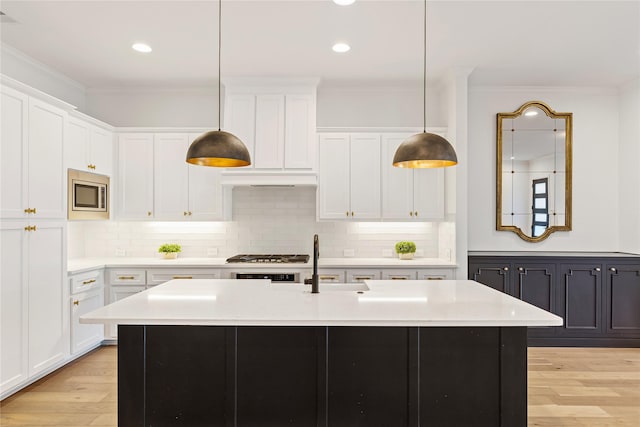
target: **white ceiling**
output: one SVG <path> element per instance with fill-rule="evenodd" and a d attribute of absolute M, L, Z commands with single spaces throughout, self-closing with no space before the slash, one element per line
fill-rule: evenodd
<path fill-rule="evenodd" d="M 471 85 L 513 85 L 616 86 L 640 76 L 640 0 L 622 1 L 428 1 L 428 78 L 435 81 L 456 67 L 472 67 Z M 217 1 L 160 1 L 57 1 L 3 0 L 0 9 L 16 23 L 1 23 L 1 43 L 19 50 L 88 87 L 155 86 L 198 86 L 215 84 L 217 73 Z M 222 77 L 251 76 L 319 77 L 323 82 L 346 83 L 420 81 L 422 73 L 423 2 L 419 0 L 393 1 L 358 0 L 353 6 L 339 7 L 330 0 L 260 1 L 225 0 L 223 4 Z M 148 42 L 155 50 L 147 56 L 130 50 L 131 43 L 140 40 Z M 338 40 L 348 41 L 353 49 L 347 54 L 334 54 L 330 48 Z"/>

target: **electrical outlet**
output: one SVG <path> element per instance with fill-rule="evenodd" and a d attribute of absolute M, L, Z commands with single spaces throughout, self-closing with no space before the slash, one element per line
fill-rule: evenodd
<path fill-rule="evenodd" d="M 207 256 L 217 256 L 218 254 L 218 248 L 207 248 Z"/>
<path fill-rule="evenodd" d="M 343 253 L 344 257 L 354 257 L 355 255 L 355 250 L 353 249 L 344 249 Z"/>
<path fill-rule="evenodd" d="M 392 257 L 392 253 L 391 249 L 383 249 L 382 252 L 382 256 L 385 257 Z"/>
<path fill-rule="evenodd" d="M 116 250 L 116 256 L 126 256 L 126 250 L 124 249 L 119 248 L 117 249 Z"/>

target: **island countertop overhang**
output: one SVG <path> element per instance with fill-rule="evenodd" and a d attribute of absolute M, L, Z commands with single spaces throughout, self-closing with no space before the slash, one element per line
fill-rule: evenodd
<path fill-rule="evenodd" d="M 311 294 L 308 286 L 297 284 L 272 284 L 267 280 L 188 280 L 176 279 L 81 316 L 80 323 L 97 323 L 141 325 L 246 326 L 396 326 L 400 327 L 533 326 L 562 326 L 562 318 L 525 302 L 473 281 L 465 280 L 439 281 L 417 280 L 399 282 L 391 280 L 365 281 L 368 291 L 342 290 L 321 290 L 320 294 Z"/>

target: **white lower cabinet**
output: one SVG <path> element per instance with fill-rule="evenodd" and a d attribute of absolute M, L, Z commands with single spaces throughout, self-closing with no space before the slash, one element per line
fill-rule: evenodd
<path fill-rule="evenodd" d="M 109 292 L 109 304 L 120 300 L 143 291 L 147 288 L 145 285 L 128 286 L 122 285 L 118 285 L 114 286 L 111 286 Z M 117 324 L 106 324 L 104 332 L 105 336 L 105 339 L 117 339 Z"/>
<path fill-rule="evenodd" d="M 79 317 L 103 306 L 104 306 L 105 294 L 104 289 L 103 268 L 90 271 L 69 276 L 69 283 L 71 295 L 70 302 L 71 354 L 73 356 L 78 355 L 96 346 L 101 343 L 104 337 L 104 326 L 100 324 L 80 324 Z"/>
<path fill-rule="evenodd" d="M 69 356 L 68 289 L 65 285 L 66 271 L 66 223 L 62 221 L 5 221 L 0 225 L 1 255 L 1 290 L 0 309 L 1 324 L 0 345 L 0 397 L 4 395 L 53 369 Z"/>
<path fill-rule="evenodd" d="M 97 345 L 103 340 L 104 334 L 104 327 L 100 324 L 81 324 L 79 321 L 80 316 L 104 306 L 104 290 L 100 289 L 95 291 L 78 294 L 71 297 L 71 355 L 79 354 Z"/>

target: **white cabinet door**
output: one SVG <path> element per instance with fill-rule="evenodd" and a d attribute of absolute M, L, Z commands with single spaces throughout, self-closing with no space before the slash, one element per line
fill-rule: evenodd
<path fill-rule="evenodd" d="M 350 213 L 350 181 L 349 172 L 350 166 L 349 143 L 349 136 L 346 134 L 325 134 L 320 136 L 319 145 L 320 164 L 319 171 L 319 217 L 322 219 L 345 219 L 349 217 Z"/>
<path fill-rule="evenodd" d="M 28 215 L 23 211 L 28 208 L 27 181 L 28 164 L 27 157 L 27 132 L 28 96 L 9 88 L 1 86 L 0 112 L 1 116 L 0 137 L 0 218 L 23 218 Z"/>
<path fill-rule="evenodd" d="M 67 356 L 69 350 L 68 337 L 69 325 L 66 306 L 68 293 L 65 282 L 66 276 L 66 257 L 65 244 L 67 236 L 65 222 L 42 222 L 37 224 L 37 229 L 28 233 L 28 357 L 29 375 L 33 376 L 59 362 Z"/>
<path fill-rule="evenodd" d="M 104 330 L 104 326 L 100 324 L 81 324 L 79 318 L 83 315 L 104 306 L 104 290 L 101 288 L 95 291 L 83 293 L 71 297 L 71 354 L 75 355 L 99 343 L 103 340 Z"/>
<path fill-rule="evenodd" d="M 254 162 L 255 168 L 270 169 L 279 169 L 283 168 L 284 162 L 284 95 L 257 95 L 256 100 L 255 143 L 255 157 Z"/>
<path fill-rule="evenodd" d="M 118 193 L 119 201 L 119 215 L 121 219 L 140 219 L 153 217 L 153 150 L 154 141 L 153 134 L 141 133 L 139 134 L 120 134 L 118 142 L 119 189 Z"/>
<path fill-rule="evenodd" d="M 380 202 L 380 135 L 352 134 L 350 138 L 350 210 L 352 219 L 375 219 L 380 218 L 381 207 Z"/>
<path fill-rule="evenodd" d="M 223 219 L 223 191 L 221 183 L 221 168 L 209 167 L 188 164 L 188 194 L 189 202 L 188 206 L 189 218 L 193 220 L 210 221 Z M 195 139 L 198 135 L 194 134 L 190 134 L 189 141 Z"/>
<path fill-rule="evenodd" d="M 414 192 L 413 187 L 413 170 L 409 169 L 393 167 L 392 161 L 397 148 L 410 134 L 390 134 L 382 136 L 382 148 L 383 152 L 382 163 L 382 217 L 385 219 L 402 219 L 404 220 L 413 218 L 413 196 Z"/>
<path fill-rule="evenodd" d="M 109 302 L 112 303 L 123 299 L 129 296 L 134 295 L 145 290 L 146 287 L 144 285 L 138 286 L 120 286 L 116 285 L 110 287 L 110 298 Z M 117 324 L 109 324 L 105 326 L 105 338 L 113 339 L 117 338 Z"/>
<path fill-rule="evenodd" d="M 256 100 L 255 95 L 243 94 L 229 95 L 225 97 L 225 125 L 223 129 L 231 133 L 240 139 L 245 144 L 250 154 L 252 161 L 252 168 L 255 164 L 255 132 L 256 110 Z"/>
<path fill-rule="evenodd" d="M 28 160 L 29 166 L 28 183 L 29 207 L 37 210 L 35 218 L 66 218 L 66 175 L 64 171 L 64 129 L 67 115 L 64 111 L 30 97 L 29 101 L 28 140 Z"/>
<path fill-rule="evenodd" d="M 27 357 L 28 351 L 27 335 L 28 331 L 28 294 L 26 270 L 27 258 L 27 242 L 28 232 L 23 229 L 28 224 L 24 221 L 9 223 L 5 221 L 0 224 L 0 252 L 1 256 L 0 273 L 0 394 L 25 381 L 28 377 Z"/>
<path fill-rule="evenodd" d="M 67 168 L 70 168 L 83 171 L 90 170 L 88 166 L 90 162 L 88 152 L 87 153 L 88 146 L 87 142 L 89 139 L 89 125 L 85 122 L 76 118 L 70 117 L 67 122 L 65 141 L 65 159 Z"/>
<path fill-rule="evenodd" d="M 185 160 L 188 147 L 188 134 L 156 134 L 154 138 L 154 177 L 153 181 L 154 191 L 154 219 L 165 220 L 188 219 L 188 204 L 189 169 Z"/>
<path fill-rule="evenodd" d="M 88 148 L 90 163 L 96 168 L 91 171 L 93 172 L 110 176 L 113 174 L 113 133 L 107 130 L 91 125 L 89 128 L 89 148 Z"/>
<path fill-rule="evenodd" d="M 285 100 L 285 134 L 284 167 L 288 169 L 314 169 L 315 147 L 315 114 L 314 97 L 310 95 L 304 95 L 286 95 Z"/>
<path fill-rule="evenodd" d="M 444 168 L 438 168 L 436 169 L 416 169 L 413 171 L 414 177 L 414 218 L 420 220 L 425 220 L 444 219 Z"/>

